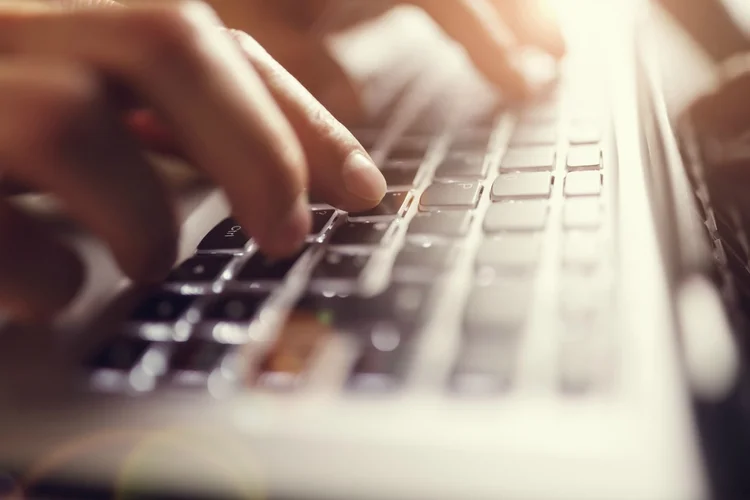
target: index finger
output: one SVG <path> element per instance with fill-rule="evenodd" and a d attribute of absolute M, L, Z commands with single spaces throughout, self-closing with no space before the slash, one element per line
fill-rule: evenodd
<path fill-rule="evenodd" d="M 489 80 L 498 85 L 512 98 L 519 99 L 525 98 L 528 93 L 527 83 L 521 74 L 510 62 L 508 51 L 515 43 L 509 32 L 504 31 L 498 14 L 493 7 L 485 2 L 470 0 L 437 1 L 433 0 L 411 0 L 412 3 L 418 6 L 431 16 L 446 33 L 463 46 L 476 66 Z"/>
<path fill-rule="evenodd" d="M 271 255 L 290 254 L 303 241 L 311 222 L 304 193 L 307 186 L 306 160 L 298 139 L 268 90 L 231 39 L 217 30 L 218 20 L 210 9 L 196 1 L 175 6 L 144 7 L 120 9 L 87 9 L 65 13 L 54 12 L 23 15 L 0 14 L 0 52 L 72 59 L 88 65 L 110 79 L 131 89 L 163 118 L 189 159 L 203 169 L 225 190 L 239 219 L 261 247 Z"/>

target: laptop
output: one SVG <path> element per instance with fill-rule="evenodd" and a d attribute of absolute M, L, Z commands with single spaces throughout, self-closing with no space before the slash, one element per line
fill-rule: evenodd
<path fill-rule="evenodd" d="M 232 217 L 222 193 L 182 177 L 180 264 L 164 284 L 147 288 L 129 285 L 99 243 L 64 226 L 92 270 L 87 288 L 54 328 L 3 326 L 0 339 L 0 498 L 69 499 L 110 498 L 319 500 L 499 500 L 685 500 L 710 498 L 717 489 L 716 470 L 741 470 L 724 417 L 741 422 L 739 323 L 737 285 L 719 280 L 747 270 L 747 240 L 737 237 L 741 263 L 732 268 L 719 258 L 723 240 L 741 234 L 739 215 L 723 230 L 689 165 L 706 163 L 696 140 L 682 139 L 664 94 L 650 26 L 653 17 L 647 2 L 580 0 L 563 18 L 571 49 L 557 80 L 529 107 L 505 106 L 481 80 L 461 53 L 416 12 L 406 9 L 335 42 L 340 56 L 363 80 L 367 103 L 382 112 L 354 132 L 381 167 L 390 187 L 382 205 L 370 211 L 349 215 L 313 200 L 314 228 L 301 254 L 283 261 L 266 260 Z M 392 29 L 395 36 L 372 39 L 372 30 Z M 544 73 L 545 63 L 531 58 L 529 71 Z M 57 225 L 54 213 L 37 204 L 32 207 Z"/>

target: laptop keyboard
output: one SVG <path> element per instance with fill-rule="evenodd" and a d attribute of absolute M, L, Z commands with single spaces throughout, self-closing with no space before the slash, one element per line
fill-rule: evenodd
<path fill-rule="evenodd" d="M 554 381 L 563 393 L 592 393 L 605 388 L 607 358 L 591 354 L 592 342 L 597 345 L 609 307 L 612 230 L 608 218 L 612 170 L 603 151 L 609 122 L 569 112 L 558 92 L 519 114 L 504 113 L 457 130 L 403 130 L 396 135 L 388 128 L 355 131 L 380 165 L 390 190 L 378 208 L 349 215 L 312 199 L 313 228 L 304 249 L 292 258 L 274 261 L 261 254 L 234 219 L 222 220 L 201 241 L 195 255 L 178 266 L 158 290 L 144 296 L 118 334 L 103 342 L 86 361 L 89 386 L 98 391 L 138 394 L 168 389 L 185 389 L 220 394 L 236 388 L 277 392 L 304 391 L 331 344 L 347 346 L 339 377 L 341 391 L 390 393 L 405 390 L 431 335 L 449 335 L 457 339 L 453 353 L 437 371 L 447 375 L 435 379 L 436 388 L 450 394 L 480 394 L 494 398 L 515 391 L 527 350 L 536 348 L 529 337 L 545 335 L 553 351 Z M 447 308 L 460 317 L 442 327 L 430 320 Z"/>

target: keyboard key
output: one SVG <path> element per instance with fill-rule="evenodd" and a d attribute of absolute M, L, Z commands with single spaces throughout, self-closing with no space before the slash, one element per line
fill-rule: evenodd
<path fill-rule="evenodd" d="M 268 297 L 268 295 L 257 292 L 249 292 L 247 293 L 238 293 L 224 294 L 213 299 L 206 307 L 203 315 L 204 319 L 215 321 L 236 322 L 245 322 L 249 321 L 255 317 Z"/>
<path fill-rule="evenodd" d="M 376 392 L 393 390 L 397 387 L 401 379 L 405 351 L 404 340 L 395 326 L 384 324 L 376 327 L 371 334 L 370 342 L 365 347 L 355 363 L 349 383 L 350 388 L 356 391 Z"/>
<path fill-rule="evenodd" d="M 355 213 L 350 213 L 349 218 L 360 218 L 386 216 L 398 216 L 403 214 L 407 207 L 406 202 L 409 197 L 409 192 L 387 192 L 380 204 L 372 209 L 366 211 Z"/>
<path fill-rule="evenodd" d="M 579 172 L 573 172 L 568 174 L 565 179 L 565 187 L 564 191 L 566 196 L 572 197 L 577 196 L 595 196 L 601 193 L 602 185 L 602 175 L 597 171 L 583 171 Z"/>
<path fill-rule="evenodd" d="M 382 222 L 373 223 L 371 222 L 348 222 L 336 228 L 330 242 L 333 245 L 378 245 L 385 237 L 391 225 L 390 223 Z"/>
<path fill-rule="evenodd" d="M 442 270 L 449 267 L 453 253 L 453 249 L 451 246 L 437 243 L 421 245 L 411 243 L 404 246 L 396 258 L 394 265 L 394 270 L 405 269 L 423 269 Z"/>
<path fill-rule="evenodd" d="M 563 217 L 563 222 L 565 228 L 572 229 L 596 229 L 601 225 L 602 219 L 602 206 L 599 198 L 594 197 L 590 198 L 570 199 L 565 202 Z"/>
<path fill-rule="evenodd" d="M 534 267 L 538 262 L 540 256 L 541 242 L 539 235 L 531 233 L 514 233 L 486 239 L 480 245 L 476 260 L 478 266 L 488 266 L 494 268 L 511 268 L 516 269 Z"/>
<path fill-rule="evenodd" d="M 458 132 L 452 139 L 449 148 L 450 153 L 478 153 L 483 155 L 487 152 L 490 140 L 494 131 L 491 127 L 484 129 L 470 129 Z"/>
<path fill-rule="evenodd" d="M 602 163 L 600 146 L 577 146 L 569 148 L 567 159 L 567 168 L 572 170 L 577 169 L 600 169 Z"/>
<path fill-rule="evenodd" d="M 324 231 L 331 221 L 335 214 L 335 210 L 320 210 L 312 211 L 312 224 L 311 235 L 317 236 Z"/>
<path fill-rule="evenodd" d="M 158 323 L 173 322 L 183 315 L 196 299 L 197 297 L 167 292 L 159 292 L 143 300 L 136 308 L 131 318 L 136 321 L 145 322 Z"/>
<path fill-rule="evenodd" d="M 309 247 L 309 245 L 305 247 L 293 257 L 282 259 L 270 259 L 260 252 L 256 252 L 244 265 L 238 274 L 236 280 L 245 282 L 264 281 L 279 281 L 283 280 Z"/>
<path fill-rule="evenodd" d="M 129 371 L 137 365 L 150 346 L 150 342 L 145 340 L 136 338 L 118 337 L 105 345 L 88 363 L 91 368 Z"/>
<path fill-rule="evenodd" d="M 457 182 L 455 183 L 434 183 L 427 188 L 421 197 L 420 208 L 426 210 L 442 208 L 471 209 L 475 208 L 479 200 L 482 189 L 481 185 L 477 182 Z"/>
<path fill-rule="evenodd" d="M 501 162 L 500 169 L 504 171 L 548 170 L 552 170 L 555 166 L 556 152 L 553 147 L 537 147 L 535 148 L 516 148 L 508 150 Z"/>
<path fill-rule="evenodd" d="M 515 349 L 511 343 L 491 342 L 472 339 L 462 346 L 455 364 L 451 382 L 452 390 L 461 395 L 489 395 L 506 391 L 511 386 L 514 367 Z"/>
<path fill-rule="evenodd" d="M 531 291 L 532 287 L 530 282 L 521 278 L 506 278 L 501 282 L 488 286 L 481 286 L 475 287 L 470 294 L 465 312 L 465 325 L 467 336 L 485 336 L 495 339 L 513 339 L 523 327 L 530 312 L 532 295 Z"/>
<path fill-rule="evenodd" d="M 222 250 L 231 251 L 239 251 L 244 249 L 249 239 L 240 226 L 234 219 L 229 218 L 223 221 L 213 228 L 204 238 L 198 246 L 198 251 L 218 251 Z"/>
<path fill-rule="evenodd" d="M 454 154 L 448 156 L 439 166 L 435 174 L 436 178 L 450 179 L 453 178 L 472 178 L 481 179 L 486 177 L 487 169 L 487 163 L 484 155 L 460 154 Z"/>
<path fill-rule="evenodd" d="M 300 384 L 303 376 L 309 368 L 311 361 L 334 333 L 330 317 L 317 311 L 315 302 L 303 301 L 299 302 L 287 317 L 274 345 L 263 361 L 256 381 L 257 385 L 270 389 L 279 390 L 291 389 Z"/>
<path fill-rule="evenodd" d="M 325 257 L 317 266 L 313 274 L 313 278 L 324 279 L 348 279 L 355 280 L 359 278 L 370 259 L 370 255 L 354 254 L 344 254 L 337 252 L 328 252 Z"/>
<path fill-rule="evenodd" d="M 599 143 L 601 139 L 601 129 L 595 125 L 584 123 L 574 123 L 569 130 L 568 139 L 570 143 L 574 145 L 593 144 Z"/>
<path fill-rule="evenodd" d="M 381 170 L 385 175 L 385 171 L 401 169 L 413 171 L 418 171 L 422 164 L 422 160 L 388 160 L 383 163 Z"/>
<path fill-rule="evenodd" d="M 497 203 L 490 206 L 486 215 L 483 226 L 486 233 L 496 233 L 506 231 L 539 231 L 544 229 L 548 215 L 548 202 L 540 200 L 532 200 L 534 201 L 516 202 L 509 202 Z"/>
<path fill-rule="evenodd" d="M 173 282 L 196 283 L 209 283 L 216 280 L 227 266 L 233 257 L 228 255 L 199 255 L 184 262 L 173 271 L 166 281 Z"/>
<path fill-rule="evenodd" d="M 387 183 L 388 187 L 403 186 L 412 187 L 419 169 L 407 168 L 383 168 L 381 171 Z"/>
<path fill-rule="evenodd" d="M 181 372 L 185 371 L 196 372 L 211 372 L 219 366 L 231 347 L 229 344 L 223 344 L 205 340 L 191 339 L 184 343 L 179 344 L 170 362 L 170 371 L 175 372 Z"/>
<path fill-rule="evenodd" d="M 543 172 L 532 172 L 534 173 L 512 174 L 502 174 L 498 176 L 493 184 L 491 196 L 493 201 L 508 200 L 514 200 L 534 198 L 549 198 L 551 193 L 552 185 L 552 178 L 551 174 Z"/>
<path fill-rule="evenodd" d="M 398 161 L 405 160 L 423 160 L 432 142 L 432 137 L 405 137 L 397 141 L 391 148 L 388 154 L 388 160 L 394 160 Z"/>
<path fill-rule="evenodd" d="M 468 233 L 473 218 L 470 211 L 447 211 L 445 212 L 435 212 L 419 214 L 412 219 L 408 231 L 409 235 L 432 235 L 452 237 L 461 237 Z"/>
<path fill-rule="evenodd" d="M 430 287 L 414 284 L 394 284 L 378 294 L 366 297 L 356 296 L 334 297 L 323 301 L 325 307 L 332 311 L 338 324 L 356 327 L 366 326 L 381 322 L 392 322 L 405 327 L 415 325 L 421 322 L 429 296 Z"/>
<path fill-rule="evenodd" d="M 600 261 L 602 249 L 600 239 L 596 233 L 578 231 L 565 234 L 563 241 L 562 259 L 563 263 L 566 267 L 579 268 L 591 268 L 596 266 Z"/>
<path fill-rule="evenodd" d="M 527 124 L 523 124 L 515 131 L 511 139 L 511 146 L 555 145 L 557 141 L 557 129 L 556 125 Z"/>

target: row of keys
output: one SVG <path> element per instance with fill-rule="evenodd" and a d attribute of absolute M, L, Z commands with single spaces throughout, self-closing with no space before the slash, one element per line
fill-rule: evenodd
<path fill-rule="evenodd" d="M 557 144 L 558 132 L 556 123 L 522 123 L 515 130 L 510 142 L 511 146 L 552 145 Z M 571 126 L 568 133 L 568 141 L 574 145 L 581 145 L 596 144 L 601 141 L 601 129 L 590 123 L 580 122 L 574 122 Z"/>
<path fill-rule="evenodd" d="M 555 147 L 524 147 L 509 149 L 501 160 L 500 171 L 549 171 L 555 168 L 557 153 Z M 566 165 L 569 170 L 597 170 L 602 168 L 602 154 L 599 145 L 590 145 L 586 146 L 574 146 L 569 149 L 566 161 Z"/>
<path fill-rule="evenodd" d="M 387 389 L 396 385 L 408 342 L 424 314 L 424 309 L 429 293 L 429 287 L 409 285 L 392 287 L 375 297 L 341 296 L 304 296 L 292 310 L 279 333 L 272 349 L 257 366 L 248 383 L 274 388 L 291 387 L 308 368 L 313 355 L 334 333 L 349 332 L 359 344 L 359 353 L 352 371 L 351 384 L 358 388 Z M 207 378 L 194 375 L 206 375 L 224 363 L 235 344 L 201 336 L 177 343 L 151 340 L 137 336 L 120 336 L 107 343 L 87 362 L 93 369 L 129 372 L 148 361 L 152 366 L 146 371 L 156 378 L 167 373 L 172 381 L 198 381 L 203 384 Z M 264 299 L 263 295 L 247 293 L 214 297 L 204 312 L 205 319 L 211 319 L 212 312 L 221 309 L 227 311 L 234 310 L 232 317 L 247 319 L 259 309 Z M 160 309 L 169 299 L 163 295 L 158 302 L 151 305 L 151 309 Z M 160 367 L 155 369 L 152 362 L 155 357 L 160 357 Z M 198 298 L 186 298 L 192 302 Z"/>
<path fill-rule="evenodd" d="M 202 240 L 198 246 L 198 252 L 215 252 L 219 251 L 240 252 L 246 248 L 250 239 L 236 220 L 232 218 L 227 218 L 212 229 Z M 329 228 L 333 220 L 336 211 L 332 209 L 324 209 L 311 211 L 312 219 L 312 225 L 310 235 L 314 237 L 319 235 Z"/>

